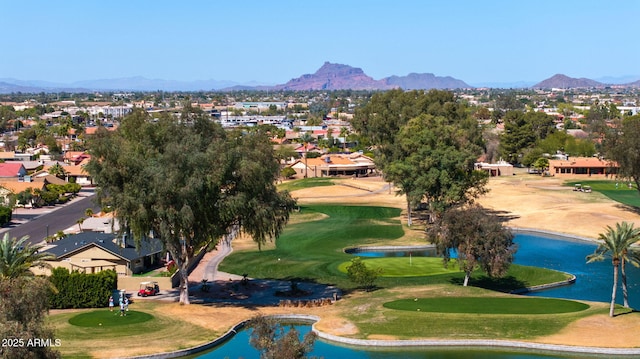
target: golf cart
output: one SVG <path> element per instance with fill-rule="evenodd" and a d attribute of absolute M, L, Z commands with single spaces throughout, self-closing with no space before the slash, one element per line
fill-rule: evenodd
<path fill-rule="evenodd" d="M 159 294 L 160 289 L 158 283 L 154 281 L 149 281 L 147 282 L 141 282 L 140 284 L 140 288 L 137 295 L 140 296 L 144 297 L 149 296 L 153 296 Z"/>

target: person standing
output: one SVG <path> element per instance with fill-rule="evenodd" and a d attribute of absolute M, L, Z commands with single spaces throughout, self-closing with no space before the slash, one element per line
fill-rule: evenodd
<path fill-rule="evenodd" d="M 110 296 L 109 299 L 109 308 L 111 312 L 113 311 L 114 303 L 114 301 L 113 296 Z"/>

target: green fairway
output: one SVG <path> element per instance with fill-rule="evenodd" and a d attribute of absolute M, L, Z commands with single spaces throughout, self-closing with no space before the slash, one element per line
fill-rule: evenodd
<path fill-rule="evenodd" d="M 335 185 L 334 180 L 330 178 L 308 178 L 302 179 L 289 181 L 278 185 L 278 190 L 284 190 L 293 191 L 308 188 L 323 186 L 331 186 Z"/>
<path fill-rule="evenodd" d="M 353 289 L 356 285 L 347 279 L 346 268 L 353 256 L 344 252 L 344 248 L 377 244 L 391 245 L 405 233 L 399 220 L 400 210 L 395 208 L 363 206 L 323 205 L 311 205 L 302 207 L 300 212 L 293 215 L 293 222 L 299 216 L 310 216 L 319 220 L 299 222 L 288 226 L 277 241 L 274 249 L 259 251 L 259 249 L 234 252 L 221 263 L 220 270 L 231 273 L 245 273 L 254 278 L 293 280 L 303 280 L 334 285 L 344 289 Z M 448 270 L 443 268 L 442 258 L 414 257 L 410 266 L 408 258 L 365 258 L 367 266 L 383 268 L 382 276 L 375 281 L 376 286 L 384 288 L 413 285 L 426 285 L 444 283 L 461 284 L 465 274 L 458 270 L 455 261 L 451 262 Z M 480 272 L 473 273 L 470 285 L 507 292 L 514 289 L 560 281 L 567 279 L 566 274 L 546 269 L 512 265 L 505 278 L 490 278 Z"/>
<path fill-rule="evenodd" d="M 444 268 L 442 258 L 432 257 L 414 257 L 410 259 L 409 257 L 393 257 L 389 258 L 366 258 L 362 260 L 368 268 L 382 268 L 381 277 L 403 277 L 428 276 L 455 273 L 459 271 L 455 262 L 450 262 L 448 268 Z M 349 261 L 340 264 L 338 268 L 343 273 L 347 273 L 347 267 L 352 263 Z"/>
<path fill-rule="evenodd" d="M 129 325 L 141 323 L 155 319 L 152 315 L 147 313 L 136 311 L 126 311 L 126 316 L 121 316 L 119 310 L 110 311 L 105 309 L 101 309 L 76 315 L 69 319 L 69 323 L 76 326 L 87 327 L 105 328 Z"/>
<path fill-rule="evenodd" d="M 628 187 L 628 182 L 617 181 L 613 180 L 589 180 L 585 181 L 576 181 L 566 182 L 566 185 L 572 187 L 576 184 L 580 184 L 584 186 L 591 186 L 592 190 L 601 193 L 607 197 L 617 202 L 627 205 L 640 208 L 640 194 L 633 182 L 631 188 Z M 616 189 L 616 183 L 618 183 L 618 187 Z"/>
<path fill-rule="evenodd" d="M 588 309 L 589 305 L 575 301 L 549 298 L 507 297 L 437 297 L 433 298 L 423 298 L 405 299 L 384 303 L 385 308 L 398 310 L 427 312 L 448 313 L 487 314 L 555 314 L 576 312 Z"/>

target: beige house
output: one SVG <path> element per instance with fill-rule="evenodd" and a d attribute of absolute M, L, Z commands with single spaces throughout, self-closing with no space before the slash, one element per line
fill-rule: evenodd
<path fill-rule="evenodd" d="M 163 249 L 160 241 L 156 239 L 142 242 L 139 249 L 130 241 L 111 233 L 89 232 L 82 232 L 54 242 L 42 251 L 55 255 L 56 259 L 47 262 L 54 268 L 63 267 L 71 271 L 77 271 L 85 273 L 95 273 L 105 270 L 114 270 L 120 276 L 130 276 L 158 266 L 162 258 Z M 36 274 L 50 275 L 50 270 L 46 268 L 34 268 Z"/>
<path fill-rule="evenodd" d="M 491 177 L 498 176 L 511 176 L 514 174 L 513 165 L 505 161 L 500 161 L 493 164 L 481 162 L 475 164 L 476 169 L 488 172 Z"/>
<path fill-rule="evenodd" d="M 289 166 L 296 171 L 296 178 L 305 178 L 305 173 L 308 178 L 315 177 L 348 176 L 363 177 L 367 176 L 375 172 L 376 167 L 372 159 L 359 153 L 351 154 L 327 154 L 317 158 L 301 159 Z"/>

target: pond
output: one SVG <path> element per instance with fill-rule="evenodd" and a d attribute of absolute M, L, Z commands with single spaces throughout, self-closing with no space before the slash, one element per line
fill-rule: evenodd
<path fill-rule="evenodd" d="M 394 358 L 411 359 L 460 359 L 464 358 L 485 359 L 545 359 L 602 358 L 611 358 L 611 355 L 603 356 L 579 354 L 537 353 L 530 351 L 511 351 L 482 348 L 471 349 L 432 347 L 394 348 L 355 347 L 331 344 L 317 339 L 309 356 L 322 357 L 327 359 L 334 358 L 365 359 L 390 359 Z M 251 330 L 247 329 L 239 332 L 231 339 L 216 349 L 192 358 L 205 359 L 216 359 L 225 358 L 234 359 L 238 358 L 249 359 L 260 359 L 259 353 L 248 344 Z M 295 325 L 302 336 L 311 330 L 311 325 Z"/>
<path fill-rule="evenodd" d="M 608 302 L 611 296 L 612 268 L 610 260 L 588 264 L 584 258 L 595 250 L 596 243 L 566 238 L 561 239 L 531 234 L 517 233 L 514 240 L 519 245 L 515 258 L 516 264 L 549 268 L 574 274 L 577 278 L 575 284 L 537 292 L 528 293 L 527 295 Z M 512 351 L 477 348 L 472 349 L 423 347 L 419 348 L 395 348 L 387 349 L 352 347 L 333 344 L 317 340 L 311 355 L 326 358 L 405 358 L 409 359 L 428 358 L 449 359 L 468 358 L 487 359 L 492 358 L 507 359 L 552 358 L 611 358 L 611 355 L 592 355 L 564 353 L 543 353 L 527 351 Z M 259 353 L 249 346 L 250 330 L 244 330 L 222 345 L 211 351 L 195 357 L 203 359 L 218 358 L 259 358 Z M 637 283 L 640 278 L 640 269 L 628 265 L 629 296 L 631 307 L 640 307 L 640 287 Z M 422 254 L 419 250 L 411 249 L 411 255 L 435 255 L 429 248 Z M 373 251 L 366 256 L 391 256 L 388 251 Z M 310 330 L 310 325 L 296 326 L 302 335 Z M 621 290 L 619 297 L 622 304 Z M 356 255 L 364 256 L 361 252 Z"/>

